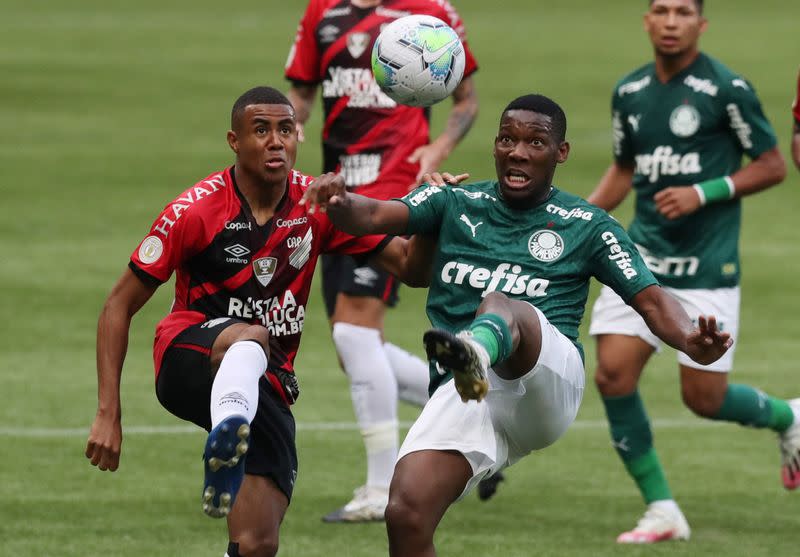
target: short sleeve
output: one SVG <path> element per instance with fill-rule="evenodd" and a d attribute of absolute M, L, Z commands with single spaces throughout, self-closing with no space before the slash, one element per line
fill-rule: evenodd
<path fill-rule="evenodd" d="M 771 125 L 764 114 L 762 106 L 751 84 L 742 78 L 733 78 L 728 88 L 725 109 L 727 113 L 730 132 L 750 159 L 754 159 L 766 151 L 775 147 L 777 143 L 777 138 Z"/>
<path fill-rule="evenodd" d="M 398 200 L 406 204 L 409 210 L 409 219 L 406 234 L 437 232 L 440 227 L 448 197 L 445 189 L 435 186 L 424 184 Z"/>
<path fill-rule="evenodd" d="M 320 0 L 311 0 L 308 5 L 305 13 L 299 25 L 285 65 L 285 77 L 292 82 L 315 83 L 320 81 L 319 69 L 320 57 L 315 35 L 317 25 L 324 7 Z"/>
<path fill-rule="evenodd" d="M 615 88 L 612 98 L 611 104 L 612 126 L 612 137 L 613 155 L 614 159 L 617 163 L 626 164 L 631 163 L 634 159 L 633 147 L 631 141 L 631 132 L 619 93 L 619 88 Z"/>
<path fill-rule="evenodd" d="M 381 234 L 361 236 L 359 237 L 350 235 L 335 228 L 329 220 L 325 216 L 326 222 L 323 224 L 324 228 L 325 240 L 322 249 L 322 253 L 350 254 L 348 255 L 368 254 L 372 252 L 380 252 L 393 237 Z"/>
<path fill-rule="evenodd" d="M 609 286 L 627 303 L 640 291 L 651 285 L 658 284 L 657 280 L 646 266 L 635 245 L 626 232 L 617 222 L 610 217 L 600 220 L 598 225 L 594 227 L 589 240 L 590 257 L 594 276 L 601 282 Z"/>
<path fill-rule="evenodd" d="M 130 259 L 130 266 L 134 273 L 145 281 L 161 283 L 166 282 L 183 261 L 200 251 L 205 240 L 201 216 L 192 211 L 185 211 L 187 206 L 176 200 L 169 204 L 156 219 L 147 235 L 133 252 Z"/>

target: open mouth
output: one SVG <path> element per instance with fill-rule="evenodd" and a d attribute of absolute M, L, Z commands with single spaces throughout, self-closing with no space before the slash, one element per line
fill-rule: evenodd
<path fill-rule="evenodd" d="M 531 177 L 519 170 L 515 169 L 509 169 L 506 173 L 504 177 L 505 184 L 512 189 L 521 189 L 527 186 L 531 181 Z"/>
<path fill-rule="evenodd" d="M 267 160 L 265 164 L 266 167 L 272 169 L 276 169 L 280 168 L 284 166 L 284 160 L 278 157 L 274 157 Z"/>

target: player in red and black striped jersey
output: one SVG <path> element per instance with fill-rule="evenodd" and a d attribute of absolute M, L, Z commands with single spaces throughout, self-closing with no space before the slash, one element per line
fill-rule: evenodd
<path fill-rule="evenodd" d="M 434 172 L 466 133 L 476 116 L 478 105 L 472 75 L 478 67 L 468 45 L 460 16 L 447 0 L 309 0 L 288 58 L 285 74 L 292 84 L 288 96 L 297 110 L 299 123 L 306 123 L 320 88 L 324 115 L 322 138 L 324 171 L 341 173 L 348 187 L 364 195 L 383 200 L 404 196 L 425 173 Z M 427 400 L 427 367 L 424 361 L 383 340 L 383 321 L 386 307 L 397 302 L 397 282 L 381 270 L 354 262 L 347 256 L 323 256 L 323 296 L 331 323 L 334 344 L 350 383 L 355 412 L 365 444 L 367 456 L 367 480 L 350 503 L 323 518 L 330 522 L 382 520 L 398 446 L 397 398 L 421 405 Z M 384 25 L 410 14 L 432 15 L 446 22 L 461 36 L 466 56 L 464 77 L 452 96 L 453 103 L 444 132 L 431 142 L 429 125 L 430 109 L 400 105 L 381 92 L 372 74 L 370 61 L 373 44 Z"/>
<path fill-rule="evenodd" d="M 798 169 L 800 169 L 800 74 L 798 74 L 797 89 L 795 99 L 793 103 L 793 114 L 794 120 L 792 142 L 792 157 Z"/>
<path fill-rule="evenodd" d="M 296 158 L 297 132 L 294 109 L 282 92 L 261 86 L 244 93 L 234 104 L 228 141 L 237 158 L 235 164 L 194 184 L 166 206 L 130 259 L 129 266 L 111 292 L 99 319 L 97 343 L 98 381 L 98 409 L 87 443 L 86 456 L 103 471 L 118 468 L 122 437 L 119 387 L 131 318 L 148 301 L 158 287 L 176 273 L 173 309 L 157 326 L 154 351 L 158 400 L 171 412 L 210 431 L 204 454 L 206 473 L 203 494 L 203 510 L 212 517 L 228 516 L 229 541 L 228 555 L 273 555 L 277 552 L 278 530 L 290 500 L 297 471 L 294 421 L 289 407 L 300 393 L 293 366 L 302 331 L 306 305 L 317 258 L 323 252 L 357 254 L 370 257 L 401 278 L 415 281 L 409 270 L 421 262 L 409 260 L 408 239 L 379 236 L 356 238 L 336 231 L 324 214 L 312 214 L 298 202 L 312 178 L 292 169 Z"/>

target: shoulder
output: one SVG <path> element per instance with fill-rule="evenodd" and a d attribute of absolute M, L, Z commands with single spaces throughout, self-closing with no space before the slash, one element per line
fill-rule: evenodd
<path fill-rule="evenodd" d="M 613 90 L 613 96 L 620 99 L 646 90 L 649 85 L 653 82 L 654 64 L 650 62 L 639 67 L 618 80 Z"/>
<path fill-rule="evenodd" d="M 478 201 L 480 200 L 493 203 L 498 201 L 496 193 L 496 182 L 491 180 L 465 184 L 446 188 L 451 196 L 456 199 L 460 199 L 472 201 Z"/>
<path fill-rule="evenodd" d="M 233 186 L 230 174 L 230 168 L 216 172 L 200 180 L 177 196 L 167 204 L 166 208 L 171 209 L 177 213 L 189 215 L 213 210 L 223 204 L 227 203 L 229 196 L 232 192 Z"/>
<path fill-rule="evenodd" d="M 450 25 L 454 30 L 460 34 L 463 32 L 463 25 L 460 17 L 457 11 L 448 0 L 410 0 L 408 3 L 402 2 L 397 5 L 397 10 L 406 10 L 416 14 L 432 15 L 441 19 Z"/>
<path fill-rule="evenodd" d="M 556 189 L 555 194 L 543 205 L 546 212 L 555 218 L 567 221 L 572 220 L 580 220 L 588 222 L 597 222 L 609 218 L 609 215 L 603 210 L 591 204 L 584 199 L 578 196 L 562 190 Z"/>
<path fill-rule="evenodd" d="M 307 9 L 307 13 L 313 20 L 320 20 L 324 18 L 337 15 L 336 12 L 332 13 L 341 2 L 338 0 L 310 0 Z M 338 9 L 343 13 L 349 13 L 350 8 L 348 5 L 347 7 Z"/>
<path fill-rule="evenodd" d="M 747 79 L 718 60 L 701 52 L 698 67 L 701 75 L 697 76 L 689 74 L 684 81 L 687 86 L 716 96 L 719 90 L 724 97 L 738 96 L 743 93 L 754 94 L 753 86 Z"/>

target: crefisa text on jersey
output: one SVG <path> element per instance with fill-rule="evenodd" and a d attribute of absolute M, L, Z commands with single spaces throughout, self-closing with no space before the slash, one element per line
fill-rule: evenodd
<path fill-rule="evenodd" d="M 304 305 L 297 303 L 292 291 L 286 290 L 282 296 L 276 296 L 264 299 L 255 299 L 248 297 L 245 301 L 232 296 L 229 301 L 228 316 L 249 320 L 255 318 L 259 320 L 261 324 L 267 328 L 271 336 L 284 336 L 302 333 L 305 311 Z"/>

